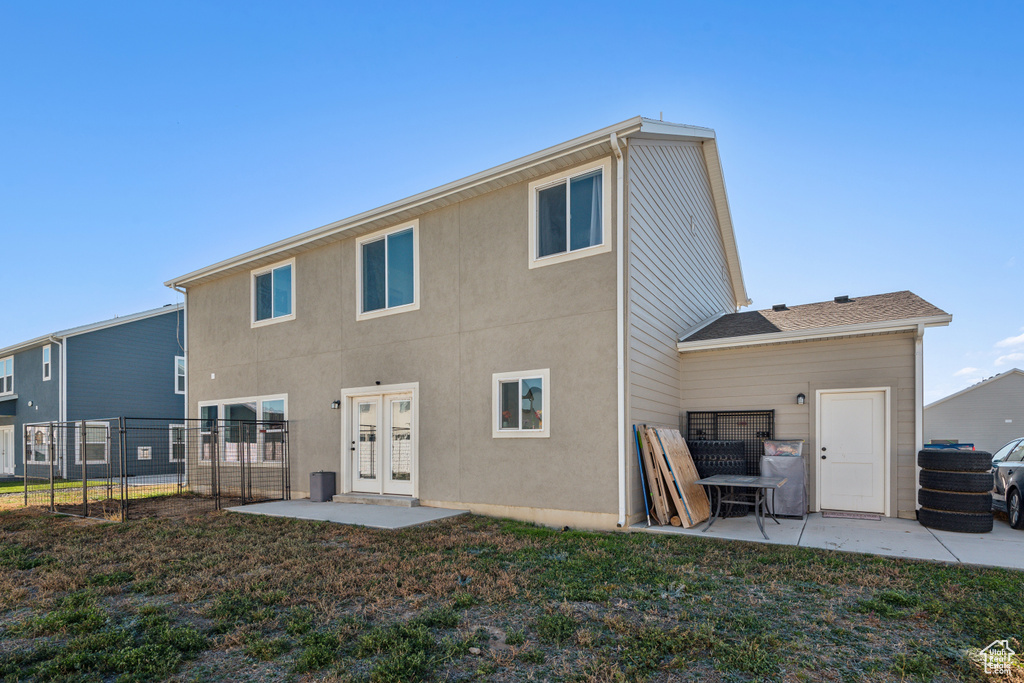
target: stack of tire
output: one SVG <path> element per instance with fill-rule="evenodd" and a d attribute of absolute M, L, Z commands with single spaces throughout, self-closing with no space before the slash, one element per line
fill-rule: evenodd
<path fill-rule="evenodd" d="M 934 449 L 924 449 L 918 452 L 918 464 L 921 468 L 920 479 L 918 520 L 924 526 L 939 530 L 968 533 L 989 533 L 993 527 L 992 501 L 993 477 L 991 471 L 991 454 L 985 451 Z"/>
<path fill-rule="evenodd" d="M 703 478 L 709 477 L 717 474 L 746 475 L 745 448 L 743 440 L 695 440 L 687 443 L 698 474 Z M 720 517 L 745 517 L 748 511 L 747 506 L 725 503 Z M 717 507 L 717 496 L 722 487 L 707 487 L 712 511 Z M 727 497 L 735 497 L 735 491 L 730 489 Z"/>

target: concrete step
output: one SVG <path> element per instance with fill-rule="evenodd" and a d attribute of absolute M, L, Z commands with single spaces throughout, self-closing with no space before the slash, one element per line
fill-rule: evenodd
<path fill-rule="evenodd" d="M 382 495 L 355 493 L 346 493 L 333 496 L 333 502 L 342 503 L 376 505 L 403 507 L 419 507 L 419 500 L 408 496 L 390 495 Z"/>

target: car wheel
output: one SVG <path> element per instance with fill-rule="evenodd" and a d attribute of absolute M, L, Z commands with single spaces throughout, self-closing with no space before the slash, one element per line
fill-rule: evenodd
<path fill-rule="evenodd" d="M 1024 528 L 1024 510 L 1022 510 L 1022 497 L 1019 490 L 1013 489 L 1010 493 L 1007 499 L 1007 510 L 1010 524 L 1013 529 L 1020 529 Z"/>
<path fill-rule="evenodd" d="M 946 450 L 924 449 L 918 452 L 918 465 L 924 469 L 957 472 L 988 472 L 992 466 L 992 457 L 990 453 L 985 451 L 961 450 Z"/>
<path fill-rule="evenodd" d="M 939 530 L 966 533 L 983 533 L 990 532 L 993 527 L 993 513 L 968 513 L 941 511 L 922 507 L 918 511 L 918 520 L 923 526 Z"/>

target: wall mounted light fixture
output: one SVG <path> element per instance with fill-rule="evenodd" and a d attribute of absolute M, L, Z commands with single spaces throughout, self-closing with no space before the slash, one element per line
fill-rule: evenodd
<path fill-rule="evenodd" d="M 806 399 L 805 394 L 801 393 L 797 395 L 796 402 L 799 406 L 805 404 Z"/>
<path fill-rule="evenodd" d="M 331 409 L 335 410 L 339 410 L 341 406 L 341 401 L 339 400 L 334 400 L 331 404 Z"/>

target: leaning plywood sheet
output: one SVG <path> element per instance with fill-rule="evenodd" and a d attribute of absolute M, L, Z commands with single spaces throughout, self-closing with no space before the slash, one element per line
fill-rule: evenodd
<path fill-rule="evenodd" d="M 686 444 L 679 431 L 674 429 L 658 429 L 648 428 L 648 433 L 655 456 L 664 466 L 665 480 L 676 506 L 683 526 L 688 528 L 708 519 L 710 515 L 710 503 L 703 487 L 694 483 L 700 478 Z"/>
<path fill-rule="evenodd" d="M 670 503 L 666 489 L 665 483 L 657 466 L 646 435 L 646 428 L 636 428 L 636 436 L 640 444 L 647 484 L 653 504 L 655 517 L 660 525 L 668 525 L 673 517 L 670 508 Z"/>

